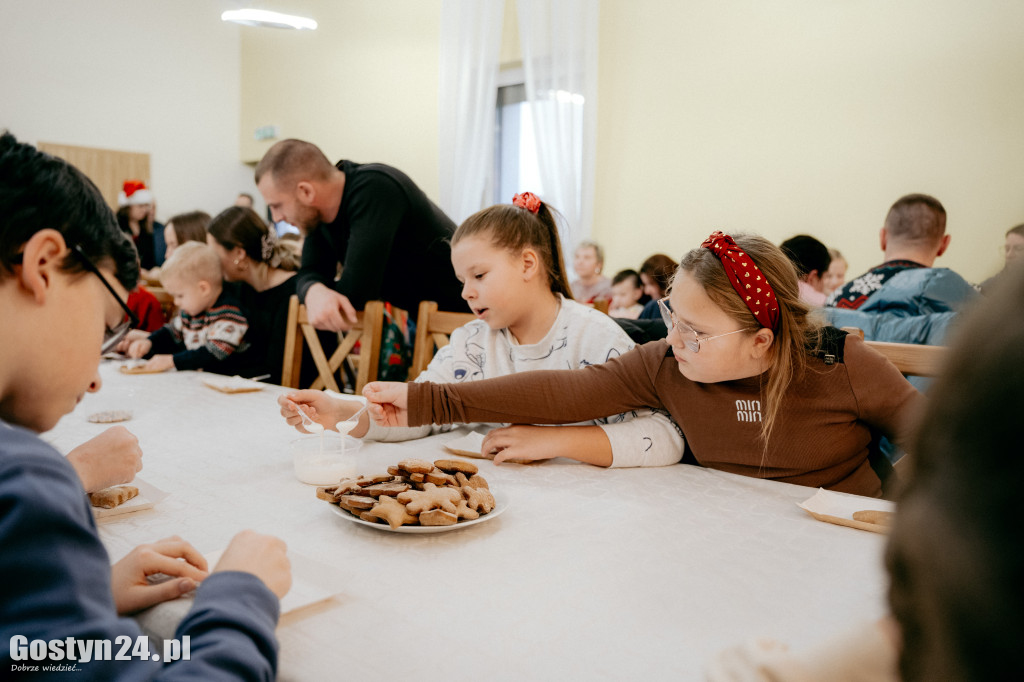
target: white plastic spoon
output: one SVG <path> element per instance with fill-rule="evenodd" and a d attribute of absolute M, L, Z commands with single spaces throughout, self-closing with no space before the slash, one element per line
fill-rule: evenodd
<path fill-rule="evenodd" d="M 310 433 L 315 433 L 322 434 L 324 430 L 324 427 L 307 415 L 303 409 L 297 403 L 292 403 L 302 419 L 303 423 L 303 428 Z"/>
<path fill-rule="evenodd" d="M 343 437 L 349 434 L 358 424 L 360 415 L 367 410 L 369 403 L 367 403 L 347 419 L 339 422 L 335 425 L 337 430 Z"/>

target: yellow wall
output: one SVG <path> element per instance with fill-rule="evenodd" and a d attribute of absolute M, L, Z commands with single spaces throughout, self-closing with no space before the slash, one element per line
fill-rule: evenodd
<path fill-rule="evenodd" d="M 333 162 L 344 157 L 359 162 L 384 162 L 401 168 L 435 200 L 438 193 L 438 116 L 440 0 L 388 0 L 382 3 L 357 0 L 284 0 L 276 3 L 274 10 L 311 16 L 320 24 L 314 32 L 242 28 L 242 41 L 240 154 L 245 161 L 256 163 L 272 142 L 255 142 L 252 135 L 257 126 L 280 125 L 281 138 L 296 137 L 316 143 Z"/>
<path fill-rule="evenodd" d="M 995 0 L 911 0 L 891 1 L 753 0 L 604 0 L 601 7 L 598 140 L 594 237 L 605 245 L 610 269 L 637 265 L 649 254 L 661 250 L 677 258 L 715 229 L 757 231 L 777 242 L 798 233 L 809 233 L 846 253 L 852 277 L 880 261 L 877 233 L 890 203 L 907 192 L 935 194 L 946 206 L 952 242 L 949 254 L 938 261 L 977 282 L 1001 267 L 997 249 L 1007 228 L 1024 221 L 1024 137 L 1021 125 L 1024 108 L 1024 3 Z"/>

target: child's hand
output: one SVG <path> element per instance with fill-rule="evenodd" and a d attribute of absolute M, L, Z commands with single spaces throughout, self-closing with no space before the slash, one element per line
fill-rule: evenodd
<path fill-rule="evenodd" d="M 115 349 L 119 353 L 127 354 L 132 342 L 139 340 L 145 340 L 149 338 L 149 333 L 142 330 L 132 329 L 125 336 L 118 344 Z"/>
<path fill-rule="evenodd" d="M 196 588 L 198 584 L 208 576 L 206 561 L 194 547 L 176 535 L 157 542 L 137 547 L 111 567 L 111 584 L 116 607 L 119 614 L 130 614 L 156 604 L 173 599 Z M 172 579 L 156 584 L 149 584 L 147 577 L 157 573 L 168 575 Z"/>
<path fill-rule="evenodd" d="M 377 424 L 381 426 L 408 426 L 408 384 L 396 382 L 371 382 L 364 387 L 363 394 L 370 402 L 368 412 Z"/>
<path fill-rule="evenodd" d="M 229 571 L 240 571 L 254 574 L 263 581 L 266 586 L 280 598 L 287 594 L 292 584 L 291 566 L 286 554 L 287 548 L 283 540 L 273 536 L 260 534 L 250 530 L 240 532 L 234 537 L 215 567 L 214 572 Z"/>
<path fill-rule="evenodd" d="M 142 453 L 137 437 L 122 426 L 114 426 L 72 450 L 66 458 L 78 475 L 86 492 L 94 492 L 113 485 L 125 484 L 133 480 L 137 472 L 142 469 Z"/>
<path fill-rule="evenodd" d="M 481 453 L 487 457 L 495 452 L 493 460 L 495 464 L 511 460 L 519 462 L 548 459 L 564 455 L 568 451 L 559 436 L 568 435 L 564 429 L 540 426 L 522 425 L 493 429 L 487 434 L 482 442 Z"/>
<path fill-rule="evenodd" d="M 174 368 L 173 356 L 169 354 L 160 354 L 152 357 L 144 366 L 146 370 L 157 372 L 165 371 Z"/>
<path fill-rule="evenodd" d="M 301 427 L 303 421 L 298 410 L 299 405 L 306 415 L 327 429 L 335 430 L 336 423 L 352 415 L 360 406 L 356 401 L 333 398 L 323 391 L 315 390 L 301 390 L 277 397 L 277 401 L 280 407 L 280 412 L 288 424 L 294 427 L 302 433 L 310 433 Z"/>
<path fill-rule="evenodd" d="M 147 338 L 143 339 L 137 339 L 130 342 L 128 344 L 127 350 L 125 351 L 129 358 L 137 359 L 146 355 L 152 349 L 152 342 Z M 120 349 L 120 345 L 117 347 Z"/>

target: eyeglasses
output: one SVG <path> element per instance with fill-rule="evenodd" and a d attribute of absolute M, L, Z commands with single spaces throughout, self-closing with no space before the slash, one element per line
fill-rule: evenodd
<path fill-rule="evenodd" d="M 106 327 L 103 343 L 101 347 L 101 353 L 105 354 L 113 350 L 125 336 L 131 328 L 139 326 L 139 321 L 134 313 L 121 298 L 108 281 L 101 273 L 97 267 L 85 254 L 80 245 L 75 244 L 71 249 L 72 252 L 86 269 L 97 276 L 101 282 L 114 298 L 125 313 L 125 318 L 113 328 Z"/>
<path fill-rule="evenodd" d="M 659 309 L 666 326 L 669 330 L 674 328 L 681 338 L 685 346 L 694 353 L 699 353 L 702 342 L 750 330 L 748 328 L 740 329 L 718 335 L 701 337 L 690 327 L 679 320 L 671 309 L 667 296 L 658 300 Z"/>

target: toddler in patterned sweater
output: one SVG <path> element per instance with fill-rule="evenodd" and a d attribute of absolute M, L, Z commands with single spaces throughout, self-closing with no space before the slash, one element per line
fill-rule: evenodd
<path fill-rule="evenodd" d="M 224 290 L 219 257 L 207 243 L 189 242 L 178 247 L 171 258 L 166 261 L 161 270 L 161 283 L 172 296 L 179 311 L 171 321 L 145 338 L 135 338 L 128 343 L 127 353 L 130 358 L 149 357 L 146 369 L 158 371 L 174 368 L 181 370 L 203 370 L 232 375 L 238 364 L 238 355 L 247 348 L 243 338 L 249 326 L 236 298 Z"/>

